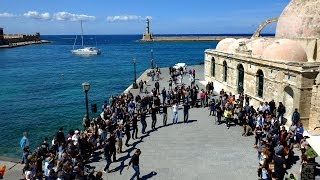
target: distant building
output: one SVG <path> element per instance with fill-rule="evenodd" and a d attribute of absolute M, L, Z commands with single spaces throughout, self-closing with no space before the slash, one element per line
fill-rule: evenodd
<path fill-rule="evenodd" d="M 35 41 L 36 42 L 41 41 L 40 35 L 41 34 L 37 32 L 36 34 L 4 34 L 3 29 L 4 28 L 0 28 L 0 45 L 9 45 L 14 43 L 25 42 L 31 42 Z"/>
<path fill-rule="evenodd" d="M 258 36 L 254 36 L 249 39 L 239 39 L 227 38 L 219 42 L 216 49 L 207 49 L 205 52 L 205 77 L 206 81 L 214 82 L 215 90 L 219 92 L 222 89 L 235 94 L 240 93 L 246 94 L 251 97 L 250 103 L 256 108 L 260 102 L 270 101 L 274 99 L 277 105 L 281 101 L 286 107 L 285 117 L 288 121 L 289 126 L 291 123 L 291 117 L 295 108 L 298 108 L 304 126 L 310 129 L 320 126 L 320 76 L 319 72 L 320 60 L 320 28 L 319 24 L 320 20 L 320 1 L 308 0 L 291 0 L 278 19 L 275 38 L 263 38 Z"/>
<path fill-rule="evenodd" d="M 3 45 L 4 43 L 4 39 L 3 28 L 0 27 L 0 45 Z"/>
<path fill-rule="evenodd" d="M 152 34 L 150 32 L 150 25 L 149 27 L 150 23 L 149 25 L 150 22 L 148 17 L 146 20 L 146 29 L 143 35 L 142 40 L 145 41 L 152 41 L 153 39 Z"/>

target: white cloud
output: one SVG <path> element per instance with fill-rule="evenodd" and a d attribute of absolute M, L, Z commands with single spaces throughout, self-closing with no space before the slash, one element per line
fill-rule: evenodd
<path fill-rule="evenodd" d="M 0 13 L 0 17 L 8 18 L 17 16 L 11 13 L 5 12 L 2 13 Z"/>
<path fill-rule="evenodd" d="M 23 14 L 25 17 L 34 19 L 38 19 L 47 20 L 51 19 L 50 13 L 46 12 L 44 13 L 40 13 L 36 11 L 28 11 L 28 12 Z"/>
<path fill-rule="evenodd" d="M 58 12 L 54 14 L 53 17 L 55 20 L 64 21 L 81 21 L 79 20 L 86 21 L 92 21 L 96 19 L 96 17 L 95 16 L 91 16 L 82 14 L 74 14 L 67 12 Z"/>
<path fill-rule="evenodd" d="M 147 18 L 152 19 L 152 17 L 150 16 L 144 16 L 146 17 L 135 15 L 119 15 L 117 16 L 107 16 L 106 20 L 109 22 L 125 21 L 143 21 Z"/>

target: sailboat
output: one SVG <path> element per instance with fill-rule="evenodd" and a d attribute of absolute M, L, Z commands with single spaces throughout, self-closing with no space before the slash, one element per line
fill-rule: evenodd
<path fill-rule="evenodd" d="M 77 49 L 75 49 L 76 39 L 77 41 L 77 35 L 73 46 L 73 50 L 70 51 L 74 54 L 81 55 L 97 55 L 101 54 L 101 50 L 96 47 L 86 47 L 84 46 L 83 35 L 83 31 L 82 20 L 81 23 L 81 36 L 82 44 L 81 48 Z"/>

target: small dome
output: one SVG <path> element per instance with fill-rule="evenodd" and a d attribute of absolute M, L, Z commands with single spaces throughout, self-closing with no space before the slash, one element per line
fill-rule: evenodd
<path fill-rule="evenodd" d="M 297 42 L 292 40 L 286 39 L 280 39 L 278 40 L 277 40 L 266 48 L 263 53 L 262 58 L 263 59 L 276 61 L 291 62 L 307 62 L 307 56 L 305 51 L 301 45 Z"/>
<path fill-rule="evenodd" d="M 280 16 L 278 20 L 276 31 L 276 37 L 279 38 L 290 38 L 288 39 L 297 38 L 320 38 L 320 0 L 291 0 L 290 2 L 283 11 Z"/>
<path fill-rule="evenodd" d="M 249 42 L 247 45 L 248 50 L 251 50 L 252 52 L 252 56 L 254 56 L 261 57 L 263 53 L 263 52 L 267 46 L 269 46 L 272 42 L 273 44 L 274 39 L 260 38 L 259 39 L 255 39 Z"/>
<path fill-rule="evenodd" d="M 228 48 L 230 45 L 231 44 L 237 40 L 233 38 L 227 38 L 222 40 L 217 44 L 216 49 L 216 50 L 223 51 L 228 51 Z"/>
<path fill-rule="evenodd" d="M 228 52 L 231 53 L 236 53 L 236 49 L 238 48 L 240 43 L 243 42 L 246 44 L 251 41 L 250 40 L 250 39 L 245 38 L 241 38 L 239 39 L 238 39 L 231 44 L 230 45 L 228 48 Z"/>

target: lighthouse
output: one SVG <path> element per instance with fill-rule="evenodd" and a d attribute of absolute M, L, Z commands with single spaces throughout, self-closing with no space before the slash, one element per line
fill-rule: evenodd
<path fill-rule="evenodd" d="M 152 41 L 152 34 L 150 32 L 150 25 L 149 27 L 150 21 L 148 17 L 146 20 L 146 28 L 144 33 L 143 34 L 142 40 L 145 41 Z"/>

